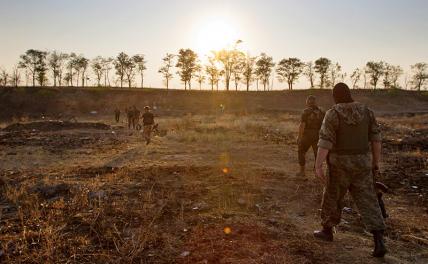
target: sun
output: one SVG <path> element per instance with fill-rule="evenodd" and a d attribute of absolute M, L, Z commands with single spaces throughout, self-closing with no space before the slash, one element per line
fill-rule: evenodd
<path fill-rule="evenodd" d="M 196 51 L 202 56 L 209 54 L 212 50 L 219 50 L 223 48 L 227 48 L 233 45 L 239 38 L 238 32 L 231 23 L 223 19 L 217 18 L 218 19 L 213 19 L 201 24 L 201 26 L 197 32 L 196 41 Z"/>

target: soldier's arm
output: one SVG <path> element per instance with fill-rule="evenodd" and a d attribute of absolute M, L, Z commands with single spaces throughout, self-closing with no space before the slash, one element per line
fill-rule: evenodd
<path fill-rule="evenodd" d="M 329 110 L 326 114 L 323 121 L 319 134 L 319 138 L 318 145 L 319 148 L 323 148 L 329 150 L 331 150 L 336 141 L 336 131 L 338 127 L 339 123 L 338 117 L 336 112 L 333 110 Z"/>
<path fill-rule="evenodd" d="M 369 139 L 371 143 L 372 156 L 372 163 L 373 169 L 379 169 L 379 163 L 381 159 L 381 130 L 379 125 L 375 118 L 374 114 L 370 109 L 369 111 L 370 122 L 369 127 Z"/>

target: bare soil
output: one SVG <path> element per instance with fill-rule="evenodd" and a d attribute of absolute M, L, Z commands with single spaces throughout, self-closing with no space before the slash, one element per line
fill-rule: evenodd
<path fill-rule="evenodd" d="M 151 145 L 145 145 L 141 132 L 125 129 L 122 122 L 118 124 L 109 121 L 112 117 L 98 118 L 96 123 L 84 121 L 76 122 L 40 121 L 9 125 L 0 131 L 0 174 L 2 181 L 0 207 L 0 226 L 1 260 L 5 263 L 353 263 L 428 263 L 428 220 L 427 115 L 404 116 L 394 115 L 380 118 L 384 133 L 384 158 L 381 180 L 391 188 L 391 193 L 384 195 L 389 215 L 386 240 L 390 252 L 383 261 L 371 257 L 372 239 L 361 223 L 357 210 L 349 198 L 342 222 L 336 229 L 335 241 L 330 243 L 314 240 L 311 232 L 319 227 L 319 211 L 322 187 L 308 167 L 306 179 L 295 176 L 298 169 L 295 138 L 299 116 L 291 114 L 212 114 L 207 115 L 187 115 L 181 118 L 165 117 L 158 119 L 163 136 L 155 136 Z M 308 154 L 309 164 L 313 163 L 312 155 Z"/>

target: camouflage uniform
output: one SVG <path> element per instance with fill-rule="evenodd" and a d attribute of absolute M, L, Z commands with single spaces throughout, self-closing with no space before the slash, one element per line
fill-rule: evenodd
<path fill-rule="evenodd" d="M 310 147 L 314 151 L 314 156 L 316 159 L 318 136 L 319 132 L 324 115 L 323 111 L 316 106 L 312 106 L 305 109 L 301 117 L 301 122 L 305 124 L 305 126 L 302 137 L 298 145 L 298 158 L 300 166 L 305 166 L 306 161 L 305 160 L 305 156 Z"/>
<path fill-rule="evenodd" d="M 319 135 L 320 138 L 317 146 L 330 150 L 328 158 L 328 181 L 323 196 L 321 217 L 323 226 L 329 228 L 339 224 L 343 207 L 343 199 L 348 189 L 362 217 L 363 222 L 369 231 L 378 230 L 384 230 L 385 226 L 374 188 L 373 176 L 371 170 L 371 157 L 369 153 L 369 142 L 381 141 L 380 129 L 372 111 L 368 109 L 365 105 L 357 102 L 349 103 L 337 104 L 326 113 Z M 339 151 L 336 146 L 339 141 L 344 142 L 348 142 L 352 145 L 352 141 L 357 140 L 355 136 L 347 134 L 345 136 L 338 133 L 341 122 L 350 129 L 351 133 L 353 128 L 357 129 L 364 121 L 367 125 L 367 135 L 361 137 L 367 139 L 367 149 L 363 143 L 361 151 Z"/>

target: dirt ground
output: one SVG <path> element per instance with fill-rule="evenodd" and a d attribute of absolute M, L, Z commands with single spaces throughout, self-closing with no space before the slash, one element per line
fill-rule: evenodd
<path fill-rule="evenodd" d="M 0 227 L 1 263 L 353 263 L 428 263 L 428 126 L 428 115 L 395 115 L 379 117 L 384 135 L 384 156 L 381 179 L 392 191 L 384 196 L 388 212 L 386 239 L 389 254 L 382 260 L 371 258 L 372 239 L 361 223 L 357 210 L 349 197 L 342 222 L 336 229 L 335 241 L 331 243 L 318 241 L 312 237 L 312 232 L 319 227 L 319 215 L 322 187 L 308 165 L 306 179 L 296 176 L 298 166 L 295 139 L 298 122 L 298 115 L 280 113 L 276 114 L 216 114 L 158 118 L 162 134 L 154 137 L 151 145 L 145 145 L 141 132 L 127 129 L 122 120 L 118 125 L 112 121 L 112 116 L 59 123 L 46 121 L 8 126 L 0 131 L 0 174 L 2 181 Z M 308 153 L 308 164 L 313 164 L 312 154 Z"/>

